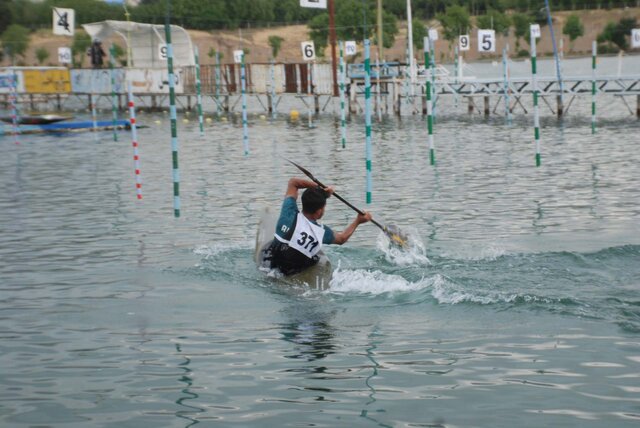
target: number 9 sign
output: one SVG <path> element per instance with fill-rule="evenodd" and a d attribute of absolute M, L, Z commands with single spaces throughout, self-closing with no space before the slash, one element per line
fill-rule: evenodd
<path fill-rule="evenodd" d="M 303 60 L 308 61 L 315 60 L 315 51 L 314 42 L 312 41 L 306 41 L 301 43 L 301 45 Z"/>
<path fill-rule="evenodd" d="M 495 30 L 478 30 L 478 50 L 480 53 L 495 52 Z"/>
<path fill-rule="evenodd" d="M 632 29 L 631 32 L 631 44 L 632 48 L 640 48 L 640 29 Z"/>
<path fill-rule="evenodd" d="M 459 50 L 462 51 L 468 51 L 470 48 L 470 40 L 469 35 L 460 35 L 459 38 Z"/>

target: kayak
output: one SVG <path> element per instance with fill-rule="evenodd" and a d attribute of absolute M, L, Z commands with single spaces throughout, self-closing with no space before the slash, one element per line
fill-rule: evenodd
<path fill-rule="evenodd" d="M 62 122 L 39 125 L 21 125 L 19 128 L 19 134 L 57 133 L 93 131 L 94 125 L 93 121 L 83 121 L 79 122 Z M 99 131 L 110 130 L 114 129 L 114 124 L 112 120 L 107 121 L 97 121 L 95 124 L 95 129 Z M 130 124 L 128 120 L 117 120 L 115 123 L 115 129 L 130 129 Z M 11 127 L 5 126 L 0 128 L 0 135 L 11 134 Z M 140 129 L 141 125 L 138 125 L 138 129 Z"/>
<path fill-rule="evenodd" d="M 69 116 L 52 114 L 36 114 L 34 115 L 25 115 L 17 117 L 17 123 L 21 125 L 45 125 L 68 120 L 73 118 L 73 116 Z M 13 119 L 11 116 L 2 116 L 0 120 L 7 123 L 12 123 Z"/>
<path fill-rule="evenodd" d="M 329 288 L 333 269 L 329 260 L 321 250 L 318 254 L 320 258 L 317 264 L 299 273 L 287 276 L 277 275 L 278 280 L 285 284 L 295 286 L 306 286 L 313 289 L 319 289 L 323 290 Z M 278 216 L 275 212 L 268 208 L 262 212 L 257 232 L 254 259 L 258 268 L 265 272 L 271 272 L 268 260 L 265 260 L 265 251 L 271 244 L 273 240 Z"/>

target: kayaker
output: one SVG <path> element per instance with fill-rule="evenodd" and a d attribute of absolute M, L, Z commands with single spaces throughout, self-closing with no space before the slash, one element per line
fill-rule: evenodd
<path fill-rule="evenodd" d="M 319 259 L 318 254 L 324 244 L 334 244 L 341 245 L 347 242 L 358 226 L 371 220 L 372 216 L 368 211 L 362 215 L 358 214 L 355 220 L 341 232 L 334 232 L 331 228 L 318 223 L 325 213 L 326 200 L 333 194 L 333 187 L 320 188 L 314 181 L 294 177 L 289 180 L 279 219 L 276 225 L 275 237 L 268 251 L 266 259 L 270 261 L 271 268 L 277 268 L 285 275 L 291 275 L 302 271 L 316 264 Z M 306 189 L 302 195 L 302 213 L 298 209 L 297 202 L 299 189 Z"/>

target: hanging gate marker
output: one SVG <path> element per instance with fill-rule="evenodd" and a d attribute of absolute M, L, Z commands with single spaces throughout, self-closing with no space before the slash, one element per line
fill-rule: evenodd
<path fill-rule="evenodd" d="M 509 90 L 509 74 L 508 65 L 507 46 L 503 50 L 503 66 L 504 82 L 503 86 L 505 107 L 505 116 L 509 125 L 511 124 L 511 116 Z"/>
<path fill-rule="evenodd" d="M 433 137 L 433 106 L 431 82 L 429 80 L 429 76 L 425 74 L 425 91 L 427 111 L 427 124 L 428 138 L 430 161 L 430 165 L 435 165 L 435 151 Z M 425 37 L 423 45 L 425 64 L 425 72 L 430 62 L 430 41 L 428 37 Z"/>
<path fill-rule="evenodd" d="M 171 30 L 168 16 L 165 23 L 165 34 L 167 49 L 167 64 L 168 70 L 169 92 L 170 110 L 171 132 L 172 159 L 173 173 L 173 197 L 174 217 L 180 217 L 180 197 L 179 186 L 180 180 L 179 173 L 178 150 L 177 123 L 175 88 L 175 78 L 173 68 L 173 51 L 171 39 Z"/>
<path fill-rule="evenodd" d="M 597 91 L 596 82 L 596 75 L 597 53 L 597 42 L 593 40 L 592 45 L 592 91 L 591 126 L 591 130 L 592 134 L 596 134 L 596 95 Z"/>
<path fill-rule="evenodd" d="M 196 76 L 197 105 L 200 135 L 204 136 L 203 117 L 202 101 L 201 90 L 201 76 L 200 72 L 199 51 L 198 47 L 196 45 L 195 50 Z"/>
<path fill-rule="evenodd" d="M 534 104 L 534 128 L 535 148 L 536 152 L 535 157 L 536 165 L 538 168 L 541 164 L 540 145 L 539 113 L 538 102 L 539 93 L 537 83 L 536 44 L 536 38 L 532 30 L 530 36 L 531 56 L 532 78 L 533 104 Z"/>
<path fill-rule="evenodd" d="M 112 114 L 113 136 L 113 140 L 117 142 L 118 140 L 117 129 L 117 122 L 118 118 L 117 111 L 117 98 L 115 88 L 115 48 L 113 43 L 110 48 L 110 57 L 109 61 L 110 65 L 111 94 L 112 98 Z"/>
<path fill-rule="evenodd" d="M 20 144 L 19 136 L 20 132 L 18 121 L 17 94 L 18 79 L 14 69 L 12 67 L 11 82 L 11 87 L 10 100 L 11 108 L 12 130 L 13 137 L 15 146 Z"/>
<path fill-rule="evenodd" d="M 371 124 L 371 116 L 372 112 L 371 105 L 371 85 L 370 62 L 370 43 L 369 39 L 364 39 L 364 46 L 365 86 L 365 139 L 366 161 L 366 203 L 370 205 L 372 198 L 372 157 Z"/>
<path fill-rule="evenodd" d="M 217 50 L 215 56 L 216 57 L 215 76 L 215 83 L 216 81 L 215 90 L 215 94 L 216 112 L 219 119 L 221 113 L 219 97 L 220 93 L 221 76 L 220 75 L 220 60 L 219 53 Z"/>
<path fill-rule="evenodd" d="M 246 86 L 245 54 L 243 50 L 241 56 L 241 87 L 242 109 L 243 142 L 244 154 L 246 156 L 250 155 L 249 154 L 248 126 L 247 113 Z"/>
<path fill-rule="evenodd" d="M 343 43 L 341 40 L 339 43 L 339 75 L 340 79 L 339 88 L 340 101 L 341 117 L 341 139 L 342 149 L 346 148 L 346 122 L 345 99 L 345 77 L 346 73 L 345 68 L 343 52 Z"/>
<path fill-rule="evenodd" d="M 97 132 L 97 115 L 95 97 L 95 74 L 93 68 L 91 71 L 90 69 L 91 83 L 90 106 L 91 110 L 93 127 L 92 129 L 94 133 L 94 137 L 97 141 L 98 137 Z"/>
<path fill-rule="evenodd" d="M 132 143 L 134 156 L 133 155 L 134 163 L 135 179 L 136 185 L 137 199 L 142 199 L 141 185 L 140 168 L 140 163 L 138 146 L 137 131 L 134 100 L 133 95 L 131 82 L 129 82 L 128 87 L 128 105 L 129 111 Z"/>

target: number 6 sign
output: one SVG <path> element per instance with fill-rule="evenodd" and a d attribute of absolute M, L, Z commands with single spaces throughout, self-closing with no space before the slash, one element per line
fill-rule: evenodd
<path fill-rule="evenodd" d="M 470 40 L 469 35 L 460 35 L 459 38 L 459 50 L 462 51 L 468 51 L 470 48 Z"/>
<path fill-rule="evenodd" d="M 306 41 L 301 43 L 301 45 L 303 60 L 308 61 L 315 60 L 315 53 L 314 42 L 312 41 Z"/>
<path fill-rule="evenodd" d="M 495 30 L 478 30 L 478 50 L 480 53 L 495 52 Z"/>

